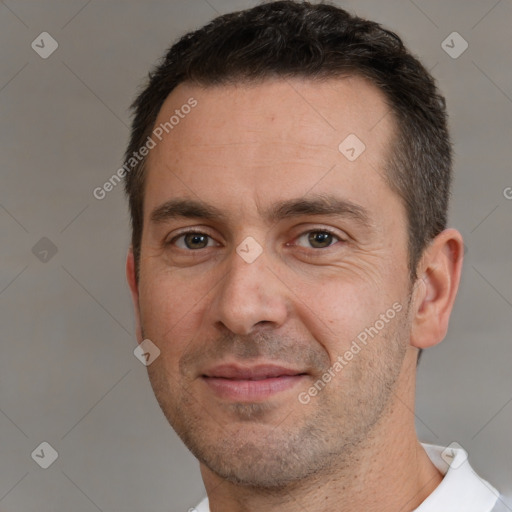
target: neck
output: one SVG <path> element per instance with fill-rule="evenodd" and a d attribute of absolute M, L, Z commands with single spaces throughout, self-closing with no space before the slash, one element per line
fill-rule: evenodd
<path fill-rule="evenodd" d="M 429 496 L 442 480 L 442 475 L 432 463 L 419 442 L 414 427 L 414 368 L 412 372 L 403 372 L 387 412 L 375 426 L 371 435 L 357 448 L 350 465 L 339 467 L 334 462 L 325 473 L 315 475 L 279 491 L 243 487 L 223 480 L 201 464 L 201 471 L 209 499 L 211 512 L 254 512 L 262 510 L 270 512 L 295 512 L 298 508 L 314 512 L 365 510 L 367 512 L 409 512 L 414 510 Z M 411 361 L 405 364 L 415 364 L 415 354 L 409 354 Z M 407 380 L 403 375 L 412 375 Z"/>

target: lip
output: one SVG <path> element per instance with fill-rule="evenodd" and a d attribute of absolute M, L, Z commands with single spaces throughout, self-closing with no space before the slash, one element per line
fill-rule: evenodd
<path fill-rule="evenodd" d="M 305 371 L 274 365 L 258 365 L 250 367 L 224 364 L 209 369 L 202 374 L 201 378 L 214 393 L 221 398 L 230 400 L 251 402 L 264 400 L 280 392 L 290 389 L 299 383 L 306 375 Z"/>

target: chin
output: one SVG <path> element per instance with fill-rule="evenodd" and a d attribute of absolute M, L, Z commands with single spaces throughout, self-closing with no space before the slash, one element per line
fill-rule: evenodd
<path fill-rule="evenodd" d="M 241 424 L 235 431 L 217 433 L 217 436 L 202 436 L 200 432 L 189 431 L 181 439 L 198 460 L 210 471 L 222 479 L 237 485 L 252 488 L 266 489 L 270 492 L 289 488 L 321 472 L 328 471 L 329 461 L 333 461 L 329 448 L 319 436 L 314 436 L 306 429 L 294 433 L 287 430 L 280 431 L 278 427 L 267 425 L 263 428 L 245 426 Z"/>

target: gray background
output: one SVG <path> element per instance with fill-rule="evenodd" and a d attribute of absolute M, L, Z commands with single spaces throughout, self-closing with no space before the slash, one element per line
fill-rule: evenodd
<path fill-rule="evenodd" d="M 249 0 L 127 1 L 5 1 L 0 3 L 0 230 L 1 234 L 0 301 L 1 348 L 0 365 L 0 508 L 3 512 L 184 511 L 199 502 L 204 492 L 196 462 L 181 444 L 157 407 L 144 367 L 134 356 L 135 340 L 132 308 L 124 275 L 124 262 L 130 236 L 127 209 L 120 185 L 99 202 L 91 193 L 118 169 L 129 131 L 128 107 L 150 67 L 176 37 L 209 21 L 215 15 L 257 4 Z M 446 341 L 423 354 L 418 380 L 417 424 L 420 440 L 446 445 L 455 440 L 469 451 L 472 466 L 505 494 L 512 511 L 512 374 L 511 370 L 512 296 L 512 201 L 511 142 L 512 100 L 512 0 L 393 1 L 363 0 L 336 2 L 350 10 L 376 20 L 399 33 L 433 73 L 447 97 L 456 152 L 456 175 L 450 222 L 465 235 L 467 250 L 461 287 Z M 48 469 L 41 469 L 30 455 L 43 440 L 51 444 L 60 456 Z M 48 59 L 42 59 L 30 46 L 41 32 L 48 31 L 60 46 Z M 467 50 L 455 60 L 440 45 L 455 30 L 470 44 Z"/>

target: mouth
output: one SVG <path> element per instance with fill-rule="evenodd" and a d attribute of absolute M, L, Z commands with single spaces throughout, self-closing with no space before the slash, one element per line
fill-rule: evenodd
<path fill-rule="evenodd" d="M 262 401 L 281 392 L 292 389 L 308 375 L 305 371 L 272 365 L 262 365 L 247 367 L 236 365 L 221 365 L 210 369 L 201 375 L 201 378 L 213 393 L 221 398 L 233 401 L 244 402 L 253 402 Z"/>

